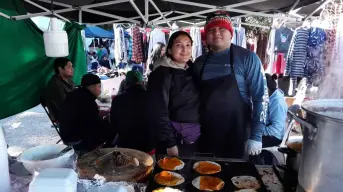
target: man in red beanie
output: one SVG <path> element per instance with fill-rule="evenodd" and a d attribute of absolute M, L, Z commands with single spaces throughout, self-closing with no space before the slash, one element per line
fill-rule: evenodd
<path fill-rule="evenodd" d="M 207 17 L 205 26 L 206 40 L 210 52 L 201 56 L 195 61 L 194 70 L 198 80 L 202 98 L 201 117 L 202 134 L 200 140 L 200 151 L 206 153 L 214 153 L 216 157 L 233 158 L 244 158 L 246 154 L 257 155 L 262 151 L 262 133 L 265 126 L 265 121 L 268 97 L 268 91 L 260 59 L 255 53 L 231 43 L 233 31 L 231 20 L 227 12 L 221 11 L 217 11 Z"/>

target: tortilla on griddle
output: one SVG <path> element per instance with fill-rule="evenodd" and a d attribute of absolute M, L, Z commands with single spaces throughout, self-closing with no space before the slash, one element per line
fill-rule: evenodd
<path fill-rule="evenodd" d="M 208 175 L 217 173 L 221 171 L 221 166 L 217 163 L 209 161 L 199 161 L 193 165 L 193 169 L 197 172 L 201 174 Z"/>
<path fill-rule="evenodd" d="M 241 189 L 239 190 L 234 191 L 236 192 L 256 192 L 256 190 L 252 189 Z"/>
<path fill-rule="evenodd" d="M 202 191 L 217 191 L 221 190 L 224 186 L 224 181 L 216 177 L 210 176 L 200 176 L 198 177 L 192 181 L 192 185 L 196 188 Z"/>
<path fill-rule="evenodd" d="M 167 171 L 162 171 L 154 176 L 154 178 L 155 182 L 161 185 L 166 186 L 176 186 L 182 184 L 185 180 L 181 175 L 173 172 Z"/>
<path fill-rule="evenodd" d="M 165 188 L 159 188 L 152 191 L 154 192 L 182 192 L 180 190 L 167 187 Z"/>
<path fill-rule="evenodd" d="M 249 176 L 236 176 L 231 179 L 232 182 L 237 188 L 242 189 L 250 189 L 257 190 L 261 187 L 259 182 L 255 177 Z"/>
<path fill-rule="evenodd" d="M 184 169 L 183 168 L 185 164 L 184 163 L 184 162 L 179 159 L 175 157 L 169 158 L 170 157 L 165 157 L 167 158 L 160 159 L 158 162 L 159 167 L 165 170 L 173 171 L 178 170 Z"/>

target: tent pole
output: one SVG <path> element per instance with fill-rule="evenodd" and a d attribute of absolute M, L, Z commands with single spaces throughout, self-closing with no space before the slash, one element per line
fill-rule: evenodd
<path fill-rule="evenodd" d="M 80 8 L 85 9 L 100 7 L 105 6 L 117 4 L 127 2 L 129 2 L 129 0 L 115 0 L 113 1 L 114 0 L 100 3 L 92 4 L 88 5 L 80 6 Z"/>
<path fill-rule="evenodd" d="M 120 19 L 126 21 L 128 21 L 134 23 L 140 23 L 139 21 L 127 18 L 126 18 L 119 16 L 103 12 L 90 9 L 82 9 L 82 11 L 91 13 L 103 16 L 105 16 L 116 19 Z"/>
<path fill-rule="evenodd" d="M 120 19 L 119 20 L 115 20 L 109 21 L 98 23 L 89 23 L 87 24 L 94 25 L 99 25 L 110 24 L 117 23 L 125 21 Z M 157 13 L 153 13 L 155 14 L 150 14 L 149 17 L 152 16 L 156 16 L 161 14 Z M 138 16 L 129 18 L 130 19 L 139 19 L 140 17 L 141 16 Z M 169 12 L 164 12 L 162 13 L 166 14 Z"/>
<path fill-rule="evenodd" d="M 51 11 L 46 11 L 48 12 L 43 12 L 39 13 L 29 14 L 14 16 L 10 17 L 16 20 L 21 20 L 30 18 L 38 16 L 44 16 L 52 14 Z M 64 9 L 56 10 L 55 9 L 54 14 L 68 12 L 74 11 L 77 9 L 75 8 L 68 8 Z"/>
<path fill-rule="evenodd" d="M 149 0 L 150 4 L 151 3 L 158 13 L 160 13 L 160 14 L 163 19 L 167 19 L 166 18 L 157 6 L 154 2 L 153 0 Z M 171 28 L 171 25 L 168 21 L 167 23 L 170 28 Z"/>
<path fill-rule="evenodd" d="M 79 13 L 79 23 L 82 24 L 82 10 L 80 8 Z"/>
<path fill-rule="evenodd" d="M 176 13 L 184 15 L 190 14 L 190 13 L 179 11 L 173 11 Z M 206 19 L 206 16 L 200 15 L 195 15 L 195 17 Z"/>
<path fill-rule="evenodd" d="M 50 11 L 50 10 L 40 5 L 29 0 L 24 0 L 24 1 L 37 7 L 45 11 Z M 67 22 L 70 22 L 68 19 L 58 14 L 56 14 L 54 13 L 55 16 Z"/>
<path fill-rule="evenodd" d="M 54 1 L 53 4 L 56 5 L 68 8 L 72 8 L 74 6 L 66 4 L 62 3 L 61 3 Z M 46 3 L 51 4 L 51 0 L 36 0 L 38 1 Z"/>
<path fill-rule="evenodd" d="M 322 9 L 329 3 L 332 1 L 330 0 L 326 0 L 322 2 L 318 8 L 313 11 L 313 12 L 306 16 L 303 20 L 306 20 L 312 16 L 317 12 Z"/>
<path fill-rule="evenodd" d="M 218 6 L 204 4 L 191 2 L 180 0 L 164 0 L 162 1 L 167 1 L 169 2 L 182 4 L 189 5 L 197 6 L 205 8 L 209 8 L 209 10 L 200 11 L 200 12 L 191 13 L 187 15 L 179 16 L 163 20 L 162 20 L 156 23 L 158 24 L 165 23 L 165 22 L 170 21 L 177 20 L 193 16 L 213 12 L 217 10 L 220 10 L 225 9 L 229 11 L 235 10 L 231 8 L 252 4 L 259 2 L 263 2 L 267 0 L 252 0 L 240 3 L 229 5 L 224 7 L 218 8 Z M 257 13 L 251 11 L 248 13 Z"/>
<path fill-rule="evenodd" d="M 145 0 L 145 18 L 146 22 L 149 22 L 149 0 Z"/>
<path fill-rule="evenodd" d="M 144 16 L 136 5 L 133 0 L 129 0 L 130 3 L 135 10 L 144 22 L 145 23 L 147 23 L 148 22 Z"/>
<path fill-rule="evenodd" d="M 10 16 L 5 14 L 1 12 L 0 11 L 0 16 L 5 17 L 7 19 L 11 19 L 11 17 Z"/>
<path fill-rule="evenodd" d="M 171 11 L 167 13 L 163 13 L 164 15 L 164 17 L 166 17 L 175 12 L 173 11 Z M 161 16 L 157 18 L 151 21 L 151 22 L 155 22 L 164 18 Z"/>

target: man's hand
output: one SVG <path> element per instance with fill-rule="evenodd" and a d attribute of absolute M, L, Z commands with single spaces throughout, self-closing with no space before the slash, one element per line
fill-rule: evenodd
<path fill-rule="evenodd" d="M 175 147 L 167 148 L 167 155 L 170 156 L 178 156 L 179 154 L 178 155 L 178 150 L 177 146 L 173 146 Z"/>
<path fill-rule="evenodd" d="M 260 142 L 248 139 L 250 140 L 247 141 L 246 148 L 246 153 L 250 155 L 259 155 L 261 153 L 262 149 L 262 142 Z"/>

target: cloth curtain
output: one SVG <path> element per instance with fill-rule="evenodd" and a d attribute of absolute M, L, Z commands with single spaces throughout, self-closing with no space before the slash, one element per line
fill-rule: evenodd
<path fill-rule="evenodd" d="M 1 58 L 0 67 L 0 119 L 22 112 L 39 104 L 39 99 L 46 84 L 53 74 L 53 66 L 54 58 L 50 58 L 45 55 L 43 36 L 43 32 L 29 19 L 17 21 L 7 19 L 0 16 L 0 54 Z M 68 29 L 69 47 L 70 58 L 75 68 L 74 75 L 74 81 L 79 84 L 80 78 L 86 71 L 86 65 L 85 54 L 79 29 L 74 29 L 75 26 Z M 11 16 L 19 15 L 27 13 L 23 6 L 22 1 L 18 0 L 1 0 L 0 12 L 4 13 Z"/>

